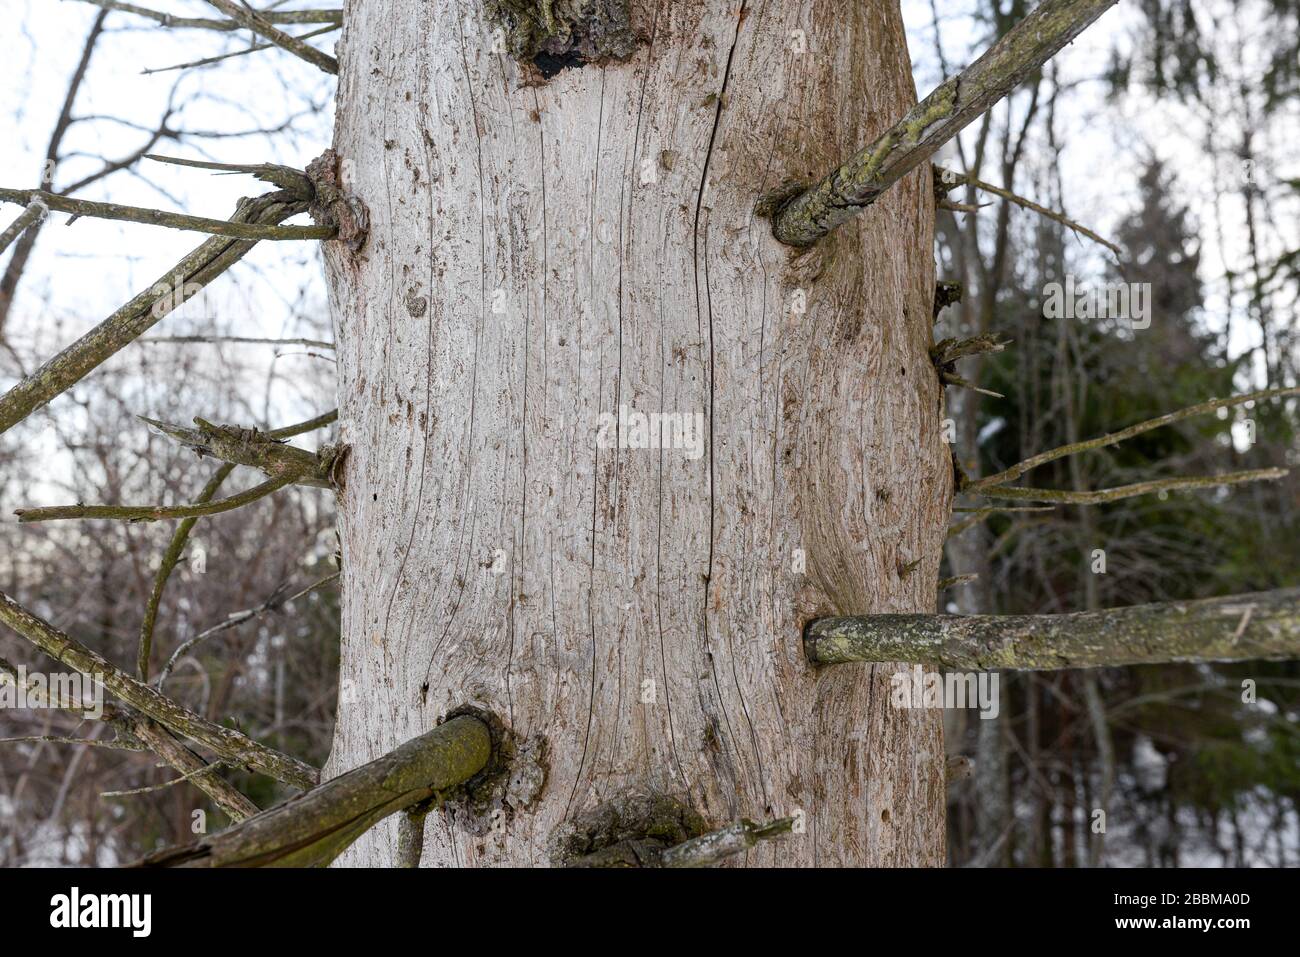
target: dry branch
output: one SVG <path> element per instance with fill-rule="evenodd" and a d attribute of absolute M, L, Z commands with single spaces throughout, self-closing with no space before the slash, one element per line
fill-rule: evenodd
<path fill-rule="evenodd" d="M 406 743 L 381 758 L 346 773 L 223 832 L 186 846 L 163 850 L 140 861 L 141 866 L 222 867 L 317 867 L 327 865 L 357 838 L 387 816 L 429 800 L 469 780 L 486 766 L 491 756 L 491 732 L 483 720 L 463 714 Z"/>
<path fill-rule="evenodd" d="M 810 625 L 804 638 L 808 659 L 819 664 L 871 661 L 919 663 L 957 670 L 1046 670 L 1160 663 L 1300 658 L 1300 587 L 1187 602 L 1162 603 L 1059 615 L 975 616 L 901 614 L 819 619 Z"/>
<path fill-rule="evenodd" d="M 137 675 L 143 682 L 148 680 L 153 635 L 158 611 L 167 581 L 180 559 L 192 530 L 198 520 L 196 516 L 184 520 L 177 526 L 162 559 L 153 584 L 143 620 L 137 658 Z M 327 425 L 337 420 L 337 410 L 333 410 L 310 420 L 266 433 L 268 437 L 276 439 L 292 437 Z M 197 504 L 210 501 L 236 466 L 232 463 L 225 463 L 217 470 L 196 499 Z"/>
<path fill-rule="evenodd" d="M 40 222 L 48 211 L 48 205 L 37 195 L 31 199 L 27 207 L 12 224 L 0 234 L 0 253 L 4 252 L 10 244 L 31 226 Z"/>
<path fill-rule="evenodd" d="M 773 232 L 780 242 L 799 247 L 809 246 L 873 202 L 904 175 L 925 160 L 975 118 L 984 113 L 1111 7 L 1118 0 L 1045 0 L 963 72 L 943 82 L 880 137 L 814 185 L 778 206 L 773 213 Z"/>
<path fill-rule="evenodd" d="M 272 478 L 287 477 L 292 483 L 321 488 L 333 488 L 331 475 L 337 452 L 329 445 L 316 453 L 285 444 L 276 437 L 253 429 L 214 424 L 200 418 L 195 419 L 196 428 L 168 424 L 157 420 L 141 417 L 146 422 L 170 438 L 194 449 L 199 453 L 227 462 L 259 469 Z"/>
<path fill-rule="evenodd" d="M 242 24 L 231 20 L 207 18 L 180 17 L 118 0 L 81 0 L 104 9 L 134 14 L 153 20 L 165 28 L 192 28 L 222 31 L 236 31 L 244 28 Z M 280 25 L 333 23 L 341 25 L 343 16 L 342 9 L 322 9 L 316 10 L 281 11 L 260 11 L 260 17 L 267 22 Z"/>
<path fill-rule="evenodd" d="M 151 505 L 144 506 L 92 505 L 79 504 L 14 510 L 21 524 L 57 520 L 90 519 L 110 519 L 132 521 L 149 521 L 190 518 L 216 514 L 242 507 L 295 482 L 295 477 L 291 474 L 278 476 L 243 492 L 219 500 L 175 506 Z"/>
<path fill-rule="evenodd" d="M 1105 489 L 1084 491 L 1014 487 L 980 488 L 978 494 L 991 498 L 1010 500 L 1044 502 L 1063 504 L 1096 505 L 1146 494 L 1198 488 L 1218 487 L 1255 481 L 1280 479 L 1288 474 L 1288 470 L 1281 468 L 1265 468 L 1208 476 L 1198 476 L 1152 480 Z"/>
<path fill-rule="evenodd" d="M 936 181 L 936 190 L 945 192 L 959 185 L 965 184 L 1007 200 L 1020 207 L 1058 223 L 1108 248 L 1117 256 L 1123 255 L 1120 248 L 1112 242 L 1103 238 L 1094 231 L 1068 218 L 1062 213 L 1051 210 L 1008 190 L 983 181 L 971 175 L 962 174 L 936 166 L 931 169 Z M 961 204 L 950 204 L 947 208 L 952 208 Z"/>
<path fill-rule="evenodd" d="M 39 190 L 20 190 L 0 187 L 0 202 L 23 204 L 44 204 L 49 210 L 71 214 L 75 217 L 87 217 L 152 225 L 256 241 L 309 240 L 324 240 L 336 237 L 337 227 L 245 223 L 232 220 L 218 220 L 162 210 L 83 200 Z"/>
<path fill-rule="evenodd" d="M 0 621 L 59 662 L 94 679 L 108 691 L 135 709 L 169 729 L 202 744 L 234 765 L 258 770 L 284 783 L 300 788 L 310 788 L 318 781 L 319 772 L 303 762 L 254 741 L 237 730 L 217 725 L 188 710 L 117 668 L 101 656 L 21 607 L 8 596 L 0 592 Z"/>
<path fill-rule="evenodd" d="M 337 59 L 276 28 L 271 21 L 260 12 L 232 0 L 206 0 L 209 4 L 233 20 L 274 44 L 281 47 L 303 60 L 332 75 L 337 75 L 339 67 Z"/>
<path fill-rule="evenodd" d="M 152 285 L 0 397 L 0 434 L 81 380 L 84 376 L 134 340 L 237 262 L 255 245 L 255 241 L 215 236 L 205 241 Z M 278 192 L 242 201 L 231 221 L 264 225 L 277 224 L 308 209 L 307 197 Z"/>
<path fill-rule="evenodd" d="M 1035 455 L 1000 472 L 964 483 L 960 491 L 971 492 L 1002 485 L 1014 481 L 1028 471 L 1055 460 L 1082 452 L 1110 446 L 1148 431 L 1220 409 L 1233 407 L 1244 403 L 1300 394 L 1300 386 L 1265 390 L 1220 399 L 1216 398 L 1157 417 L 1099 437 L 1055 448 Z"/>

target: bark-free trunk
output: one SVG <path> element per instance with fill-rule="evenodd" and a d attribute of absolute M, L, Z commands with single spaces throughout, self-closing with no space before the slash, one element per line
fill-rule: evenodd
<path fill-rule="evenodd" d="M 677 796 L 712 824 L 795 815 L 795 834 L 738 858 L 752 864 L 940 865 L 943 861 L 944 759 L 939 712 L 890 708 L 888 665 L 811 669 L 800 644 L 803 624 L 822 615 L 931 611 L 951 489 L 950 455 L 939 434 L 941 392 L 930 360 L 933 208 L 928 172 L 913 172 L 870 209 L 800 257 L 776 241 L 754 202 L 789 179 L 811 181 L 895 121 L 915 99 L 900 13 L 895 2 L 633 2 L 628 36 L 578 37 L 577 46 L 631 52 L 626 59 L 583 65 L 555 39 L 539 62 L 557 73 L 545 82 L 513 56 L 538 39 L 510 27 L 497 34 L 481 0 L 373 0 L 347 4 L 336 140 L 346 184 L 370 208 L 371 238 L 358 256 L 332 243 L 328 262 L 338 345 L 342 441 L 343 642 L 340 709 L 328 777 L 380 756 L 464 703 L 494 711 L 524 744 L 529 765 L 489 807 L 452 806 L 427 818 L 423 864 L 544 864 L 561 822 L 634 790 Z M 617 447 L 619 407 L 626 413 L 671 413 L 704 423 L 698 447 L 682 432 L 672 448 Z M 393 864 L 398 828 L 391 820 L 362 837 L 342 862 Z M 607 13 L 619 2 L 555 4 Z M 498 1 L 492 9 L 509 11 L 551 5 Z"/>

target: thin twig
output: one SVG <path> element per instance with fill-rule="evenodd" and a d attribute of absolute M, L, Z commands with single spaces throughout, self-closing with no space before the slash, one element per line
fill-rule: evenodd
<path fill-rule="evenodd" d="M 983 181 L 971 175 L 962 174 L 934 165 L 933 171 L 938 189 L 946 189 L 964 184 L 1000 197 L 1016 205 L 1060 224 L 1110 249 L 1117 257 L 1122 255 L 1120 248 L 1114 243 L 1105 239 L 1092 230 L 1058 212 L 1049 209 L 1022 197 L 1008 190 Z M 946 208 L 952 208 L 963 204 L 949 204 Z"/>
<path fill-rule="evenodd" d="M 99 792 L 101 798 L 129 796 L 159 791 L 189 781 L 194 778 L 225 766 L 226 761 L 216 761 L 160 784 L 131 789 Z"/>
<path fill-rule="evenodd" d="M 282 474 L 243 492 L 220 500 L 175 506 L 152 505 L 144 506 L 86 505 L 81 504 L 16 510 L 15 514 L 23 524 L 55 520 L 90 519 L 112 519 L 130 521 L 149 521 L 186 518 L 217 514 L 241 507 L 266 496 L 294 482 L 295 476 Z"/>
<path fill-rule="evenodd" d="M 1146 494 L 1196 488 L 1217 487 L 1255 481 L 1280 479 L 1289 473 L 1284 468 L 1266 468 L 1213 475 L 1153 480 L 1106 489 L 1086 491 L 1013 487 L 1000 486 L 980 489 L 978 493 L 986 497 L 1001 499 L 1087 505 L 1100 504 Z"/>
<path fill-rule="evenodd" d="M 271 611 L 276 610 L 333 581 L 341 576 L 337 571 L 320 579 L 288 597 L 282 597 L 279 588 L 259 606 L 230 614 L 225 620 L 181 644 L 173 653 L 159 674 L 155 685 L 160 688 L 180 660 L 197 645 L 222 632 Z"/>
<path fill-rule="evenodd" d="M 1150 430 L 1172 424 L 1187 418 L 1202 415 L 1220 408 L 1226 408 L 1252 401 L 1259 401 L 1283 396 L 1300 395 L 1300 386 L 1265 390 L 1221 399 L 1217 398 L 1148 420 L 1099 437 L 1063 446 L 1035 455 L 1000 472 L 968 482 L 963 486 L 962 491 L 970 492 L 1001 485 L 1014 481 L 1026 472 L 1046 463 L 1078 453 L 1112 445 Z"/>
<path fill-rule="evenodd" d="M 332 75 L 337 75 L 339 67 L 338 61 L 333 57 L 276 28 L 270 19 L 263 16 L 257 11 L 229 0 L 206 0 L 209 4 L 233 20 L 305 61 Z"/>
<path fill-rule="evenodd" d="M 146 607 L 137 654 L 137 675 L 141 681 L 149 681 L 149 666 L 152 649 L 152 639 L 163 592 L 171 573 L 179 562 L 190 534 L 199 517 L 195 516 L 184 520 L 176 528 L 161 561 Z M 211 477 L 195 501 L 199 504 L 210 502 L 235 467 L 234 463 L 224 463 Z"/>
<path fill-rule="evenodd" d="M 977 508 L 965 507 L 955 507 L 953 512 L 972 512 L 970 516 L 956 523 L 948 529 L 947 537 L 951 538 L 982 522 L 994 514 L 1012 512 L 1036 512 L 1053 511 L 1055 506 L 1044 506 L 1004 507 L 994 506 Z"/>
<path fill-rule="evenodd" d="M 80 0 L 105 9 L 135 14 L 150 19 L 166 28 L 195 28 L 229 32 L 244 29 L 243 25 L 232 20 L 204 18 L 181 17 L 117 0 Z M 306 24 L 329 23 L 341 25 L 344 12 L 340 9 L 322 9 L 318 10 L 283 11 L 262 11 L 261 18 L 273 24 Z"/>
<path fill-rule="evenodd" d="M 275 48 L 277 44 L 269 43 L 261 43 L 239 50 L 184 63 L 158 68 L 146 68 L 141 71 L 142 75 L 152 75 L 160 73 L 192 68 L 207 66 L 233 58 L 253 53 Z M 303 40 L 332 32 L 340 28 L 339 24 L 330 24 L 301 35 L 296 39 Z"/>

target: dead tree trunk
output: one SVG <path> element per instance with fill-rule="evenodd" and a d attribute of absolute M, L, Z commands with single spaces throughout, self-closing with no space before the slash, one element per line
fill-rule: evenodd
<path fill-rule="evenodd" d="M 792 180 L 810 182 L 886 129 L 916 101 L 896 3 L 640 2 L 554 5 L 505 0 L 374 0 L 348 6 L 341 61 L 336 145 L 346 185 L 369 206 L 371 239 L 358 255 L 332 243 L 328 260 L 341 381 L 343 597 L 342 693 L 328 778 L 380 756 L 465 703 L 492 710 L 513 731 L 524 768 L 485 807 L 450 807 L 426 820 L 424 865 L 546 864 L 580 814 L 638 792 L 677 796 L 714 827 L 742 818 L 795 817 L 794 835 L 736 858 L 751 864 L 939 865 L 943 862 L 944 760 L 939 712 L 889 708 L 889 666 L 809 667 L 800 640 L 804 624 L 823 615 L 931 611 L 953 480 L 949 453 L 939 434 L 941 389 L 930 361 L 933 203 L 928 170 L 913 171 L 865 212 L 800 256 L 776 241 L 754 202 Z M 364 836 L 341 860 L 353 864 L 393 864 L 398 826 L 392 818 Z M 677 415 L 668 441 L 645 441 L 637 415 Z"/>

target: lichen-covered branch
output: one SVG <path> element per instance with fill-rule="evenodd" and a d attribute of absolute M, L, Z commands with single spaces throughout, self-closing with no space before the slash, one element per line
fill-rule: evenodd
<path fill-rule="evenodd" d="M 113 729 L 116 735 L 113 741 L 96 741 L 92 739 L 65 739 L 74 743 L 138 751 L 151 750 L 166 763 L 181 773 L 207 795 L 236 822 L 259 812 L 257 806 L 221 777 L 201 758 L 178 741 L 164 728 L 139 712 L 106 703 L 98 717 Z M 34 687 L 29 681 L 27 692 L 33 700 L 67 711 L 83 719 L 87 716 L 82 701 L 52 699 L 47 689 Z M 18 682 L 21 673 L 5 659 L 0 658 L 0 681 Z"/>
<path fill-rule="evenodd" d="M 307 62 L 332 75 L 337 75 L 339 68 L 337 59 L 276 28 L 261 12 L 231 0 L 206 0 L 209 4 L 234 21 Z"/>
<path fill-rule="evenodd" d="M 232 764 L 257 770 L 294 787 L 309 788 L 318 782 L 319 772 L 303 762 L 256 742 L 237 730 L 215 724 L 190 711 L 114 666 L 103 657 L 23 608 L 7 595 L 0 593 L 0 622 L 56 660 L 100 683 L 107 691 L 170 730 L 204 745 Z"/>
<path fill-rule="evenodd" d="M 208 795 L 233 821 L 237 822 L 258 814 L 260 810 L 256 804 L 219 776 L 217 768 L 211 766 L 187 748 L 167 730 L 149 719 L 132 713 L 129 728 L 132 735 L 156 754 L 170 766 L 183 774 L 187 780 Z"/>
<path fill-rule="evenodd" d="M 335 449 L 328 446 L 318 454 L 285 444 L 278 438 L 254 429 L 214 424 L 200 418 L 194 420 L 197 428 L 190 428 L 141 417 L 146 422 L 167 436 L 206 455 L 225 462 L 257 468 L 272 478 L 287 477 L 295 484 L 321 488 L 333 488 L 331 473 L 336 457 Z"/>
<path fill-rule="evenodd" d="M 10 244 L 31 226 L 41 221 L 44 216 L 48 211 L 48 206 L 38 194 L 32 196 L 26 208 L 9 227 L 0 233 L 0 255 L 7 249 Z"/>
<path fill-rule="evenodd" d="M 963 72 L 946 80 L 881 136 L 814 185 L 781 204 L 773 212 L 773 232 L 780 242 L 799 247 L 810 245 L 872 203 L 905 174 L 934 154 L 940 147 L 1014 89 L 1105 12 L 1118 0 L 1045 0 Z"/>
<path fill-rule="evenodd" d="M 1059 615 L 975 616 L 901 614 L 819 619 L 810 624 L 805 635 L 805 650 L 812 663 L 827 664 L 863 661 L 920 663 L 957 670 L 1046 670 L 1160 663 L 1300 658 L 1300 587 L 1193 601 L 1152 604 Z"/>
<path fill-rule="evenodd" d="M 666 868 L 695 868 L 712 866 L 727 858 L 744 852 L 754 847 L 761 841 L 778 837 L 791 831 L 795 820 L 787 817 L 764 824 L 744 819 L 719 830 L 708 833 L 668 848 L 662 854 L 659 865 Z"/>
<path fill-rule="evenodd" d="M 49 210 L 71 214 L 75 217 L 87 217 L 136 223 L 257 241 L 300 240 L 325 240 L 337 236 L 337 227 L 315 225 L 309 226 L 248 223 L 231 220 L 219 220 L 156 209 L 85 200 L 40 190 L 23 190 L 0 187 L 0 202 L 23 204 L 42 204 Z"/>
<path fill-rule="evenodd" d="M 406 743 L 381 758 L 346 773 L 223 832 L 185 846 L 163 850 L 140 861 L 142 866 L 222 867 L 318 867 L 327 865 L 357 838 L 387 816 L 426 801 L 469 780 L 486 766 L 491 756 L 491 732 L 483 720 L 463 714 Z"/>
<path fill-rule="evenodd" d="M 0 434 L 69 388 L 185 302 L 236 263 L 254 246 L 256 241 L 217 236 L 205 241 L 147 289 L 0 396 Z M 266 225 L 277 224 L 308 209 L 309 198 L 280 191 L 242 202 L 231 221 Z"/>

